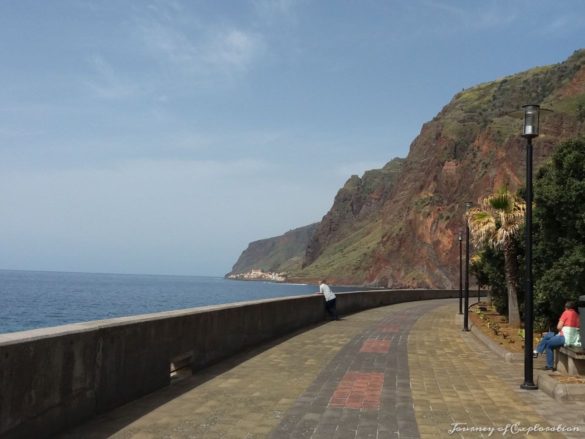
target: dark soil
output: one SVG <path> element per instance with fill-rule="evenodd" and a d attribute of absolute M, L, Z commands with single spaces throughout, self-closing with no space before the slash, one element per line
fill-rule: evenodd
<path fill-rule="evenodd" d="M 517 328 L 513 328 L 507 324 L 507 318 L 497 313 L 495 309 L 484 302 L 470 306 L 469 320 L 475 325 L 486 335 L 505 349 L 513 353 L 524 353 L 524 342 L 523 331 Z M 572 376 L 562 375 L 554 373 L 549 375 L 561 383 L 566 384 L 585 384 L 585 377 L 579 376 Z M 533 346 L 536 346 L 542 334 L 535 334 L 533 341 Z"/>
<path fill-rule="evenodd" d="M 524 353 L 524 334 L 522 329 L 511 327 L 507 322 L 507 318 L 497 313 L 495 309 L 484 302 L 480 302 L 471 306 L 469 316 L 470 321 L 482 331 L 486 335 L 498 344 L 510 352 L 515 353 Z M 534 337 L 534 345 L 535 347 L 540 337 Z"/>

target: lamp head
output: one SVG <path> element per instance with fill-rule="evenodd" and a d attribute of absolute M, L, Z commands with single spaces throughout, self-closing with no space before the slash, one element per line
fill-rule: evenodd
<path fill-rule="evenodd" d="M 522 137 L 529 138 L 533 138 L 539 136 L 539 122 L 540 106 L 535 104 L 529 104 L 522 107 L 524 110 L 524 123 Z"/>

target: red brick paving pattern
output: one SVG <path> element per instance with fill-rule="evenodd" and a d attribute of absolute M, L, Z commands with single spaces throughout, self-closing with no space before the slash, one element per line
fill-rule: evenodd
<path fill-rule="evenodd" d="M 378 328 L 380 332 L 385 333 L 396 333 L 400 331 L 400 326 L 395 324 L 390 324 L 388 325 L 380 325 Z"/>
<path fill-rule="evenodd" d="M 334 408 L 367 409 L 378 409 L 380 405 L 380 401 L 384 379 L 384 373 L 376 372 L 365 373 L 363 372 L 347 372 L 342 379 L 332 396 L 329 402 L 329 407 Z"/>
<path fill-rule="evenodd" d="M 390 348 L 391 340 L 368 339 L 364 341 L 364 342 L 359 352 L 366 353 L 388 353 Z"/>

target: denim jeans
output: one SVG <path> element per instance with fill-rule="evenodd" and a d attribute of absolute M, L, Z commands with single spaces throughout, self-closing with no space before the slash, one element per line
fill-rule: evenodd
<path fill-rule="evenodd" d="M 536 348 L 536 352 L 541 353 L 546 352 L 546 364 L 548 368 L 552 368 L 554 365 L 554 349 L 564 346 L 565 338 L 561 335 L 557 335 L 553 332 L 547 332 L 543 337 L 539 343 Z"/>

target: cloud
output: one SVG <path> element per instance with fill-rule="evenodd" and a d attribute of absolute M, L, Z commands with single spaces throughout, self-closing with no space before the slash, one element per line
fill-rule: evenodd
<path fill-rule="evenodd" d="M 182 95 L 189 90 L 207 88 L 214 85 L 221 87 L 232 85 L 253 69 L 262 58 L 267 49 L 267 44 L 262 32 L 241 27 L 236 24 L 213 18 L 203 19 L 192 10 L 175 1 L 152 1 L 147 4 L 133 9 L 133 13 L 126 15 L 124 19 L 129 38 L 120 42 L 106 55 L 99 52 L 88 56 L 86 60 L 91 69 L 89 78 L 85 78 L 81 81 L 97 98 L 107 100 L 119 100 L 150 95 L 155 102 L 162 103 L 171 99 L 178 89 Z"/>
<path fill-rule="evenodd" d="M 157 17 L 148 17 L 137 21 L 135 31 L 144 50 L 161 65 L 171 65 L 164 70 L 168 72 L 176 71 L 183 76 L 200 83 L 223 81 L 233 78 L 250 70 L 261 57 L 267 47 L 261 34 L 222 24 L 203 24 L 191 22 L 186 30 L 178 18 L 167 18 L 163 20 Z"/>
<path fill-rule="evenodd" d="M 234 70 L 241 71 L 245 71 L 250 67 L 257 56 L 263 49 L 263 43 L 260 37 L 257 35 L 246 33 L 236 29 L 227 29 L 214 34 L 205 42 L 200 47 L 201 58 L 207 65 L 213 67 L 216 71 L 229 72 Z"/>
<path fill-rule="evenodd" d="M 115 71 L 114 67 L 101 55 L 95 54 L 87 60 L 94 72 L 93 79 L 88 79 L 84 81 L 85 84 L 97 98 L 108 100 L 118 100 L 133 97 L 145 93 L 145 85 L 137 82 L 125 79 Z"/>

